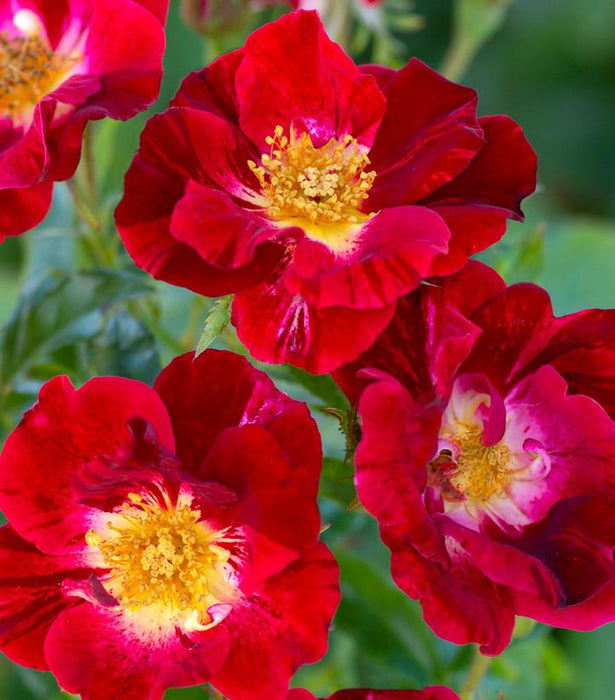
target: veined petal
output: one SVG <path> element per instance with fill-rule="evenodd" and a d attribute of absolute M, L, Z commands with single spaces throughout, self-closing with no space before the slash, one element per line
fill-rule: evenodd
<path fill-rule="evenodd" d="M 354 244 L 347 252 L 336 253 L 320 242 L 304 239 L 299 243 L 286 274 L 286 284 L 290 293 L 301 295 L 318 309 L 334 306 L 341 306 L 351 309 L 375 309 L 385 306 L 416 287 L 429 269 L 434 258 L 446 250 L 450 233 L 439 216 L 424 208 L 407 206 L 384 210 L 362 225 Z"/>
<path fill-rule="evenodd" d="M 76 392 L 67 377 L 58 377 L 46 383 L 41 390 L 38 403 L 28 412 L 20 424 L 7 439 L 0 458 L 0 505 L 7 518 L 19 533 L 45 553 L 58 554 L 83 551 L 85 547 L 84 536 L 90 525 L 92 509 L 74 502 L 71 483 L 77 471 L 100 455 L 111 454 L 130 438 L 127 421 L 136 416 L 146 417 L 155 428 L 160 442 L 173 450 L 173 437 L 169 419 L 163 404 L 153 390 L 139 382 L 120 378 L 99 378 L 91 380 Z"/>
<path fill-rule="evenodd" d="M 369 146 L 384 112 L 385 101 L 373 78 L 362 74 L 342 49 L 328 38 L 316 13 L 302 11 L 286 15 L 276 22 L 262 27 L 247 39 L 241 64 L 237 71 L 235 82 L 239 105 L 240 123 L 243 131 L 261 149 L 265 149 L 265 139 L 272 134 L 278 124 L 288 132 L 294 119 L 302 119 L 315 144 L 319 146 L 327 142 L 330 138 L 351 135 L 361 143 Z"/>

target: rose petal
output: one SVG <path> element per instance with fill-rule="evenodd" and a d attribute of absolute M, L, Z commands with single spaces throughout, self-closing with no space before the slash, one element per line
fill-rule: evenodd
<path fill-rule="evenodd" d="M 354 359 L 372 343 L 378 334 L 386 327 L 394 312 L 394 303 L 379 309 L 356 310 L 333 306 L 318 310 L 299 295 L 291 295 L 284 286 L 284 276 L 280 275 L 270 283 L 265 283 L 236 295 L 233 304 L 233 321 L 239 337 L 256 359 L 271 363 L 287 362 L 313 373 L 326 373 Z"/>
<path fill-rule="evenodd" d="M 0 458 L 0 507 L 15 529 L 26 539 L 48 554 L 59 554 L 82 551 L 85 546 L 83 536 L 89 526 L 92 510 L 73 501 L 71 482 L 77 470 L 101 455 L 112 454 L 130 439 L 127 422 L 136 415 L 146 418 L 154 428 L 161 444 L 172 450 L 174 445 L 170 422 L 165 408 L 157 394 L 144 384 L 128 379 L 109 377 L 92 379 L 76 392 L 67 377 L 58 377 L 46 383 L 41 390 L 38 403 L 26 414 L 20 424 L 7 439 Z"/>
<path fill-rule="evenodd" d="M 155 622 L 141 626 L 119 610 L 93 605 L 85 601 L 62 612 L 51 626 L 45 645 L 45 654 L 50 667 L 63 689 L 75 694 L 80 693 L 88 700 L 102 700 L 112 697 L 133 697 L 162 698 L 164 689 L 171 687 L 183 687 L 207 682 L 224 660 L 229 645 L 228 632 L 219 625 L 205 632 L 192 634 L 189 638 L 175 630 L 157 629 Z"/>
<path fill-rule="evenodd" d="M 315 548 L 270 580 L 262 591 L 243 606 L 237 606 L 223 623 L 231 635 L 231 648 L 221 671 L 213 676 L 211 682 L 222 693 L 237 700 L 251 700 L 255 697 L 285 697 L 290 678 L 300 665 L 317 661 L 326 653 L 329 626 L 339 602 L 339 570 L 333 556 L 323 544 L 318 544 Z"/>
<path fill-rule="evenodd" d="M 289 292 L 301 295 L 318 309 L 335 306 L 359 309 L 381 308 L 415 288 L 427 273 L 435 256 L 446 250 L 449 236 L 448 230 L 439 217 L 427 209 L 418 207 L 398 207 L 382 211 L 362 226 L 355 246 L 346 253 L 335 253 L 324 244 L 306 239 L 300 242 L 286 275 L 286 282 Z"/>
<path fill-rule="evenodd" d="M 288 136 L 293 120 L 302 119 L 317 146 L 323 145 L 331 138 L 340 138 L 348 134 L 369 146 L 384 111 L 384 99 L 373 78 L 362 74 L 340 47 L 327 37 L 317 13 L 302 11 L 286 15 L 276 22 L 263 26 L 248 37 L 245 46 L 243 59 L 236 73 L 236 86 L 242 131 L 264 152 L 270 151 L 264 140 L 272 135 L 276 126 L 281 124 Z"/>
<path fill-rule="evenodd" d="M 476 118 L 477 97 L 475 91 L 448 81 L 414 57 L 407 65 L 388 80 L 385 87 L 387 109 L 369 154 L 372 168 L 378 173 L 366 205 L 371 212 L 387 207 L 417 202 L 448 182 L 464 169 L 484 143 L 482 132 Z"/>

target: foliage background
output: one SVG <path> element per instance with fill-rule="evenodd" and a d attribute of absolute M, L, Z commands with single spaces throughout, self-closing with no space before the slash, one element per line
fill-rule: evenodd
<path fill-rule="evenodd" d="M 615 2 L 604 0 L 385 0 L 383 9 L 388 35 L 376 35 L 355 18 L 337 27 L 347 48 L 360 63 L 378 60 L 401 66 L 413 54 L 478 90 L 480 114 L 508 113 L 521 124 L 539 155 L 539 191 L 526 203 L 527 223 L 511 225 L 503 241 L 482 256 L 511 282 L 526 280 L 541 283 L 551 293 L 557 314 L 589 307 L 614 307 L 615 299 Z M 125 123 L 101 122 L 90 130 L 88 146 L 95 162 L 95 181 L 82 168 L 73 186 L 57 185 L 51 214 L 39 228 L 0 247 L 0 440 L 14 427 L 24 409 L 31 405 L 41 383 L 54 374 L 67 373 L 78 384 L 97 374 L 120 374 L 149 382 L 172 356 L 195 347 L 211 302 L 177 288 L 153 281 L 130 265 L 113 230 L 112 211 L 121 194 L 121 185 L 147 114 Z M 319 411 L 323 406 L 344 407 L 343 397 L 328 378 L 314 378 L 286 367 L 266 367 L 280 388 L 311 405 L 321 426 L 327 457 L 321 495 L 325 539 L 341 563 L 343 601 L 335 621 L 329 654 L 320 664 L 300 670 L 294 682 L 324 696 L 343 686 L 417 687 L 440 682 L 462 690 L 474 650 L 442 642 L 423 624 L 419 606 L 399 592 L 390 579 L 387 555 L 371 519 L 355 506 L 351 467 L 344 463 L 344 443 L 334 418 Z M 516 700 L 598 700 L 614 697 L 615 679 L 611 657 L 615 646 L 615 625 L 585 634 L 522 625 L 510 648 L 491 664 L 474 697 Z M 183 76 L 224 51 L 239 45 L 250 30 L 276 13 L 241 14 L 241 23 L 224 31 L 218 27 L 203 38 L 181 22 L 178 0 L 172 0 L 162 98 L 148 114 L 164 109 Z M 62 697 L 52 677 L 15 666 L 0 658 L 0 698 L 49 699 Z M 170 690 L 166 698 L 206 698 L 206 689 Z M 243 352 L 230 328 L 214 344 Z"/>

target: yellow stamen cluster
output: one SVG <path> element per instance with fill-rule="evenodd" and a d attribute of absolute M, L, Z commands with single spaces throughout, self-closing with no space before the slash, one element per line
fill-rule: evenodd
<path fill-rule="evenodd" d="M 214 604 L 231 602 L 237 595 L 236 589 L 228 579 L 230 551 L 221 544 L 235 541 L 224 537 L 224 533 L 215 532 L 200 520 L 201 512 L 184 505 L 174 507 L 168 502 L 164 508 L 153 502 L 145 502 L 143 498 L 135 494 L 129 494 L 130 503 L 124 503 L 121 513 L 108 523 L 104 535 L 90 529 L 86 536 L 87 544 L 101 552 L 106 566 L 110 569 L 109 577 L 102 580 L 104 586 L 130 613 L 151 605 L 161 606 L 168 615 L 184 619 L 195 629 L 205 629 L 213 623 L 206 610 Z"/>
<path fill-rule="evenodd" d="M 270 153 L 261 155 L 261 166 L 250 160 L 248 165 L 259 181 L 264 195 L 269 201 L 267 212 L 273 219 L 282 220 L 294 217 L 301 217 L 313 223 L 341 223 L 357 224 L 369 217 L 358 209 L 372 187 L 376 172 L 364 172 L 370 161 L 353 137 L 347 134 L 341 142 L 333 138 L 323 146 L 316 148 L 307 132 L 297 137 L 292 133 L 289 140 L 281 126 L 276 126 L 273 137 L 267 137 L 266 141 L 270 148 Z"/>
<path fill-rule="evenodd" d="M 502 441 L 492 446 L 485 446 L 482 442 L 482 426 L 475 424 L 469 424 L 459 423 L 453 441 L 459 447 L 459 453 L 455 460 L 456 469 L 452 470 L 449 476 L 449 482 L 455 489 L 467 498 L 485 502 L 495 495 L 501 495 L 511 479 L 510 466 L 511 462 L 511 454 L 509 448 Z"/>
<path fill-rule="evenodd" d="M 70 57 L 54 53 L 44 38 L 39 35 L 9 37 L 8 33 L 2 32 L 0 36 L 0 116 L 13 118 L 21 112 L 30 110 L 41 98 L 56 88 L 77 61 L 77 56 Z"/>

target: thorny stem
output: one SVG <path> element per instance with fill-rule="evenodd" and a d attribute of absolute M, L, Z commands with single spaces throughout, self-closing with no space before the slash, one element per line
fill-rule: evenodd
<path fill-rule="evenodd" d="M 468 674 L 460 691 L 460 696 L 461 700 L 475 700 L 478 689 L 492 661 L 491 657 L 487 657 L 482 655 L 476 646 L 473 659 L 469 669 Z"/>

